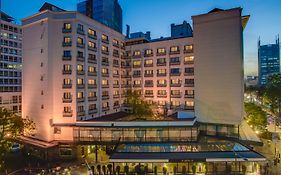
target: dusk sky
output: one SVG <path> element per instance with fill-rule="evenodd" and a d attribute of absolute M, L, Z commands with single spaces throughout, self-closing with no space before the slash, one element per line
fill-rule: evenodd
<path fill-rule="evenodd" d="M 123 23 L 124 28 L 123 33 L 125 33 L 125 25 L 128 24 L 131 26 L 131 32 L 141 31 L 145 32 L 150 30 L 153 38 L 170 35 L 170 24 L 173 23 L 179 24 L 185 20 L 192 24 L 191 16 L 205 13 L 216 7 L 224 9 L 238 7 L 243 7 L 243 15 L 252 15 L 244 32 L 245 72 L 246 75 L 253 74 L 254 76 L 257 72 L 257 40 L 260 35 L 263 44 L 274 43 L 277 34 L 281 33 L 281 25 L 280 21 L 281 15 L 281 0 L 119 0 L 123 10 Z M 76 10 L 76 4 L 79 0 L 2 0 L 2 10 L 18 20 L 36 13 L 41 6 L 46 1 L 67 10 Z"/>

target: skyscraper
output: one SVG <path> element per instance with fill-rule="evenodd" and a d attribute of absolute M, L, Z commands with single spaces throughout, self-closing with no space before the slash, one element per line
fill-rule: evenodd
<path fill-rule="evenodd" d="M 0 20 L 1 26 L 0 30 L 1 36 L 1 44 L 0 42 L 1 49 L 0 53 L 1 57 L 0 58 L 0 107 L 4 107 L 12 110 L 15 112 L 20 112 L 21 110 L 21 69 L 22 59 L 21 55 L 22 45 L 22 31 L 20 27 L 14 23 L 14 19 L 10 16 L 4 12 L 0 12 L 1 16 Z"/>
<path fill-rule="evenodd" d="M 77 4 L 77 11 L 104 24 L 105 25 L 119 32 L 120 33 L 122 33 L 122 9 L 120 5 L 117 0 L 86 0 Z"/>
<path fill-rule="evenodd" d="M 259 81 L 259 86 L 266 85 L 268 76 L 280 72 L 280 51 L 279 38 L 277 38 L 275 44 L 261 45 L 261 41 L 259 39 L 258 44 L 258 65 Z"/>

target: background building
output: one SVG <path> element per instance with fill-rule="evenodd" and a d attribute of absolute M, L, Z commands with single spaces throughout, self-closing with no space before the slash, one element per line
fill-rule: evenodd
<path fill-rule="evenodd" d="M 280 48 L 279 37 L 278 37 L 275 44 L 261 45 L 261 41 L 259 39 L 258 44 L 258 69 L 259 85 L 262 86 L 267 84 L 267 77 L 272 74 L 279 73 L 280 73 Z"/>
<path fill-rule="evenodd" d="M 122 9 L 120 5 L 117 0 L 86 0 L 77 4 L 77 11 L 104 24 L 105 25 L 119 32 L 120 33 L 122 33 Z"/>
<path fill-rule="evenodd" d="M 10 16 L 3 12 L 1 12 L 1 17 L 0 21 L 1 27 L 0 31 L 1 35 L 1 41 L 0 46 L 1 46 L 0 69 L 0 107 L 4 107 L 12 110 L 15 112 L 21 112 L 21 78 L 22 56 L 22 31 L 20 26 L 14 23 L 14 19 Z"/>

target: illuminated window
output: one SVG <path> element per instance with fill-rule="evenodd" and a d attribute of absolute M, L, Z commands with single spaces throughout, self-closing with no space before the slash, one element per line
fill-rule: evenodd
<path fill-rule="evenodd" d="M 78 45 L 79 44 L 83 44 L 84 42 L 83 43 L 83 38 L 78 37 L 77 40 Z"/>
<path fill-rule="evenodd" d="M 146 55 L 149 55 L 153 54 L 153 50 L 151 49 L 146 49 L 145 52 Z"/>
<path fill-rule="evenodd" d="M 194 106 L 194 102 L 192 101 L 185 101 L 185 106 L 192 107 Z"/>
<path fill-rule="evenodd" d="M 119 81 L 118 80 L 114 80 L 113 83 L 113 85 L 119 85 Z"/>
<path fill-rule="evenodd" d="M 69 92 L 64 92 L 63 96 L 65 100 L 66 99 L 71 99 L 71 93 Z"/>
<path fill-rule="evenodd" d="M 96 68 L 92 66 L 89 66 L 88 69 L 88 71 L 92 73 L 96 72 Z"/>
<path fill-rule="evenodd" d="M 113 39 L 113 44 L 118 46 L 119 45 L 119 41 L 115 39 Z"/>
<path fill-rule="evenodd" d="M 166 104 L 166 101 L 158 101 L 158 105 L 163 106 L 167 105 Z"/>
<path fill-rule="evenodd" d="M 94 79 L 88 79 L 88 84 L 91 85 L 96 85 L 96 80 Z"/>
<path fill-rule="evenodd" d="M 167 91 L 165 90 L 159 90 L 157 91 L 158 95 L 166 95 L 167 93 Z"/>
<path fill-rule="evenodd" d="M 159 80 L 157 81 L 159 85 L 165 85 L 166 84 L 166 80 Z"/>
<path fill-rule="evenodd" d="M 141 61 L 133 61 L 133 66 L 141 66 Z"/>
<path fill-rule="evenodd" d="M 96 36 L 96 31 L 92 29 L 89 28 L 88 30 L 88 34 L 94 36 Z"/>
<path fill-rule="evenodd" d="M 158 69 L 157 72 L 159 74 L 166 74 L 166 69 Z"/>
<path fill-rule="evenodd" d="M 147 60 L 145 60 L 145 65 L 153 65 L 153 60 L 151 59 Z"/>
<path fill-rule="evenodd" d="M 71 83 L 71 79 L 67 78 L 66 79 L 65 78 L 63 82 L 64 84 L 65 85 L 70 85 Z"/>
<path fill-rule="evenodd" d="M 109 72 L 107 68 L 102 68 L 102 74 L 108 74 L 108 72 Z"/>
<path fill-rule="evenodd" d="M 83 65 L 78 64 L 77 67 L 77 71 L 83 71 L 84 70 Z"/>
<path fill-rule="evenodd" d="M 145 90 L 145 94 L 148 95 L 153 95 L 153 90 Z"/>
<path fill-rule="evenodd" d="M 194 95 L 194 90 L 185 90 L 185 94 L 188 95 Z"/>
<path fill-rule="evenodd" d="M 103 108 L 105 108 L 109 107 L 109 102 L 103 102 L 102 105 Z"/>
<path fill-rule="evenodd" d="M 71 29 L 71 24 L 69 23 L 64 23 L 64 29 L 69 30 Z"/>
<path fill-rule="evenodd" d="M 104 80 L 103 78 L 102 83 L 102 85 L 109 85 L 109 81 L 108 80 Z"/>
<path fill-rule="evenodd" d="M 171 52 L 175 52 L 179 51 L 179 47 L 177 46 L 172 46 L 170 49 Z"/>
<path fill-rule="evenodd" d="M 113 70 L 113 75 L 119 75 L 119 71 L 117 70 Z"/>
<path fill-rule="evenodd" d="M 180 101 L 171 101 L 171 105 L 174 106 L 180 106 Z"/>
<path fill-rule="evenodd" d="M 102 35 L 102 40 L 104 41 L 108 41 L 108 36 L 103 34 Z"/>
<path fill-rule="evenodd" d="M 184 47 L 184 51 L 191 52 L 193 51 L 193 45 L 185 45 Z"/>
<path fill-rule="evenodd" d="M 83 85 L 84 84 L 84 80 L 82 78 L 78 78 L 77 81 L 78 86 L 79 85 Z"/>
<path fill-rule="evenodd" d="M 180 84 L 181 80 L 180 82 L 180 79 L 171 79 L 171 84 Z"/>
<path fill-rule="evenodd" d="M 88 47 L 92 48 L 96 48 L 96 44 L 93 42 L 89 41 L 88 43 Z"/>
<path fill-rule="evenodd" d="M 96 92 L 92 91 L 90 91 L 88 95 L 90 97 L 96 97 Z"/>
<path fill-rule="evenodd" d="M 78 100 L 79 99 L 84 98 L 84 93 L 82 92 L 78 92 L 77 95 Z"/>
<path fill-rule="evenodd" d="M 66 106 L 65 108 L 64 106 L 64 112 L 67 113 L 71 113 L 72 111 L 70 106 Z"/>
<path fill-rule="evenodd" d="M 134 85 L 140 85 L 141 83 L 141 81 L 139 80 L 134 80 Z"/>
<path fill-rule="evenodd" d="M 171 90 L 171 95 L 180 95 L 180 90 Z"/>
<path fill-rule="evenodd" d="M 65 65 L 63 65 L 63 70 L 66 71 L 71 71 L 71 65 L 67 64 Z"/>
<path fill-rule="evenodd" d="M 140 56 L 141 55 L 141 51 L 137 50 L 138 51 L 134 51 L 133 55 L 136 56 Z"/>
<path fill-rule="evenodd" d="M 153 70 L 145 70 L 144 74 L 147 75 L 153 75 Z"/>
<path fill-rule="evenodd" d="M 108 52 L 108 47 L 103 45 L 102 46 L 102 51 L 107 52 Z"/>
<path fill-rule="evenodd" d="M 64 43 L 68 43 L 67 44 L 71 43 L 71 38 L 69 37 L 64 37 Z"/>
<path fill-rule="evenodd" d="M 157 51 L 157 53 L 162 54 L 166 53 L 166 52 L 165 48 L 158 48 Z"/>
<path fill-rule="evenodd" d="M 113 95 L 119 95 L 119 91 L 118 90 L 114 90 L 116 91 L 113 91 Z"/>
<path fill-rule="evenodd" d="M 194 56 L 185 56 L 184 58 L 184 62 L 190 62 L 194 61 Z"/>

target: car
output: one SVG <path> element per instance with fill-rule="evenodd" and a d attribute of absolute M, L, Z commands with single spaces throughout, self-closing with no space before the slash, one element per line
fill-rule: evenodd
<path fill-rule="evenodd" d="M 17 152 L 21 149 L 21 145 L 18 143 L 14 143 L 11 147 L 11 151 L 13 152 Z"/>

